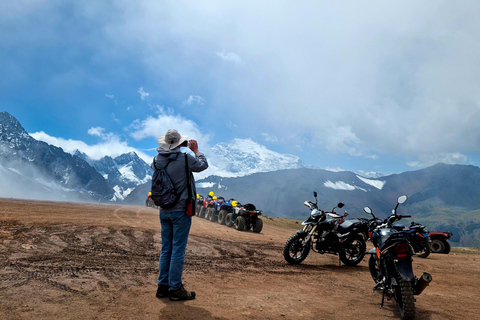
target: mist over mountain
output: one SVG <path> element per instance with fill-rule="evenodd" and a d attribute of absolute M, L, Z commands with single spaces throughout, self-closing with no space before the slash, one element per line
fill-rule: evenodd
<path fill-rule="evenodd" d="M 6 112 L 0 112 L 0 163 L 3 171 L 2 184 L 2 197 L 12 197 L 20 194 L 22 198 L 47 199 L 63 198 L 77 200 L 86 200 L 105 199 L 113 196 L 113 192 L 108 188 L 107 183 L 100 174 L 85 161 L 77 156 L 73 156 L 56 147 L 34 139 L 27 133 L 16 119 Z"/>

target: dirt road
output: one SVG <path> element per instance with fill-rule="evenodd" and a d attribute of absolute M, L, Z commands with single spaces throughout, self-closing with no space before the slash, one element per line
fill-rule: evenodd
<path fill-rule="evenodd" d="M 195 217 L 187 249 L 184 279 L 187 289 L 196 291 L 197 299 L 185 302 L 171 302 L 167 299 L 155 299 L 157 270 L 161 241 L 157 209 L 142 207 L 23 201 L 0 199 L 0 319 L 304 319 L 399 319 L 394 301 L 386 301 L 384 308 L 379 308 L 380 294 L 372 292 L 373 282 L 369 274 L 366 259 L 357 267 L 339 266 L 337 256 L 311 253 L 302 265 L 294 266 L 287 265 L 282 258 L 283 243 L 295 230 L 284 227 L 275 226 L 266 218 L 263 233 L 241 232 Z M 416 274 L 426 271 L 432 274 L 433 282 L 416 301 L 417 319 L 480 319 L 480 306 L 478 299 L 480 292 L 480 255 L 453 253 L 448 255 L 435 254 L 426 259 L 414 258 L 414 266 Z"/>

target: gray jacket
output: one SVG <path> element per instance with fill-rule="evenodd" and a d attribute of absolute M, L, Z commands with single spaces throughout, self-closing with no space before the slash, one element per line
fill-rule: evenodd
<path fill-rule="evenodd" d="M 160 170 L 165 167 L 169 159 L 172 159 L 166 170 L 175 187 L 176 192 L 181 192 L 179 200 L 173 207 L 166 209 L 160 208 L 160 212 L 182 212 L 186 211 L 186 200 L 188 197 L 188 191 L 186 187 L 187 183 L 187 179 L 185 165 L 185 155 L 177 148 L 173 150 L 165 150 L 159 147 L 157 148 L 158 154 L 154 158 L 154 162 L 152 162 L 151 167 L 154 170 Z M 199 152 L 195 155 L 187 154 L 188 164 L 191 184 L 192 186 L 192 195 L 196 198 L 196 191 L 194 178 L 192 172 L 200 172 L 208 168 L 208 163 L 206 158 L 203 153 Z"/>

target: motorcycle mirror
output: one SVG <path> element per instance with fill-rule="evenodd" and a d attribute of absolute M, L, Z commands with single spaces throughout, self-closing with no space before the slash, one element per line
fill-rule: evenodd
<path fill-rule="evenodd" d="M 370 207 L 366 206 L 365 208 L 364 206 L 364 211 L 369 214 L 372 214 L 372 209 Z"/>
<path fill-rule="evenodd" d="M 345 205 L 344 204 L 340 202 L 341 203 L 338 203 L 337 207 L 340 208 L 341 208 Z"/>
<path fill-rule="evenodd" d="M 314 191 L 313 194 L 316 199 L 317 196 L 317 192 Z"/>
<path fill-rule="evenodd" d="M 398 204 L 402 204 L 406 202 L 407 198 L 407 196 L 405 195 L 403 195 L 399 197 L 397 201 Z"/>

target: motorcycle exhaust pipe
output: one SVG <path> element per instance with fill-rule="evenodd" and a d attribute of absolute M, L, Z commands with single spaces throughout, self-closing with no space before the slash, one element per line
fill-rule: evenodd
<path fill-rule="evenodd" d="M 417 280 L 415 287 L 415 295 L 420 295 L 429 284 L 432 280 L 432 276 L 428 273 L 424 272 L 422 276 L 418 279 Z"/>

